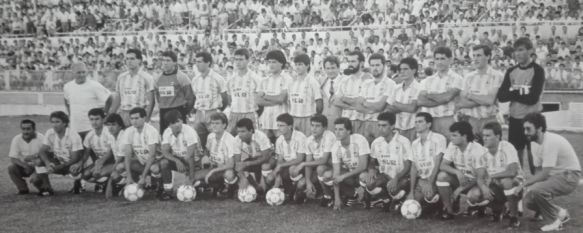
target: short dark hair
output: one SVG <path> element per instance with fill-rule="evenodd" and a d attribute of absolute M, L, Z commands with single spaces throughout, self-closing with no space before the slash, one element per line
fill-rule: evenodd
<path fill-rule="evenodd" d="M 278 116 L 277 115 L 276 121 L 278 122 L 282 122 L 289 126 L 293 126 L 294 120 L 293 122 L 293 117 L 289 114 L 287 113 L 285 113 Z"/>
<path fill-rule="evenodd" d="M 471 124 L 469 122 L 465 121 L 454 122 L 449 128 L 449 131 L 453 133 L 453 132 L 457 132 L 461 135 L 466 136 L 467 141 L 470 142 L 474 140 L 474 136 Z"/>
<path fill-rule="evenodd" d="M 307 66 L 308 66 L 308 71 L 310 71 L 311 67 L 310 57 L 307 54 L 303 53 L 302 54 L 298 54 L 298 55 L 294 57 L 294 63 L 301 63 Z"/>
<path fill-rule="evenodd" d="M 146 117 L 147 113 L 146 115 L 146 110 L 144 108 L 138 107 L 134 107 L 136 108 L 131 109 L 129 114 L 130 116 L 137 113 L 142 118 Z"/>
<path fill-rule="evenodd" d="M 101 118 L 105 118 L 105 111 L 101 108 L 95 108 L 91 109 L 88 113 L 88 116 L 100 116 Z"/>
<path fill-rule="evenodd" d="M 161 57 L 167 57 L 172 58 L 170 59 L 174 62 L 177 62 L 177 57 L 176 53 L 175 53 L 172 51 L 164 51 L 163 53 L 162 51 Z"/>
<path fill-rule="evenodd" d="M 431 114 L 427 112 L 420 112 L 416 114 L 416 117 L 423 117 L 426 122 L 429 123 L 433 123 L 433 118 Z"/>
<path fill-rule="evenodd" d="M 255 129 L 254 124 L 252 120 L 248 118 L 243 118 L 236 122 L 236 128 L 245 128 L 250 131 L 253 132 L 255 132 Z"/>
<path fill-rule="evenodd" d="M 490 56 L 492 55 L 492 51 L 490 47 L 487 45 L 479 44 L 481 45 L 477 45 L 472 48 L 473 51 L 482 50 L 483 50 L 484 55 L 486 56 Z"/>
<path fill-rule="evenodd" d="M 20 124 L 22 128 L 23 123 L 24 124 L 30 124 L 35 131 L 36 127 L 36 123 L 33 121 L 29 119 L 26 119 L 22 120 Z"/>
<path fill-rule="evenodd" d="M 364 57 L 363 53 L 357 50 L 352 50 L 354 51 L 349 52 L 348 56 L 356 56 L 358 57 L 358 61 L 362 63 L 363 62 L 365 61 L 365 57 Z"/>
<path fill-rule="evenodd" d="M 396 115 L 394 113 L 390 112 L 382 112 L 377 116 L 377 120 L 380 121 L 386 121 L 392 126 L 394 126 L 396 121 Z"/>
<path fill-rule="evenodd" d="M 400 66 L 401 64 L 405 64 L 409 66 L 409 68 L 416 71 L 415 74 L 416 75 L 417 75 L 419 66 L 418 62 L 415 58 L 411 57 L 406 57 L 408 58 L 403 58 L 399 63 L 399 69 L 400 71 Z"/>
<path fill-rule="evenodd" d="M 314 122 L 319 123 L 325 128 L 329 127 L 328 126 L 328 121 L 327 117 L 321 114 L 316 114 L 310 118 L 310 122 Z"/>
<path fill-rule="evenodd" d="M 234 55 L 237 56 L 243 56 L 246 58 L 244 59 L 249 59 L 250 55 L 249 50 L 248 50 L 245 48 L 240 48 L 236 50 L 235 49 Z"/>
<path fill-rule="evenodd" d="M 209 52 L 203 51 L 201 52 L 196 53 L 195 58 L 203 58 L 203 62 L 208 63 L 211 65 L 213 64 L 213 60 L 212 56 Z"/>
<path fill-rule="evenodd" d="M 533 49 L 533 44 L 529 38 L 525 37 L 520 37 L 522 38 L 518 38 L 514 43 L 514 46 L 512 46 L 516 49 L 521 46 L 523 46 L 527 49 Z"/>
<path fill-rule="evenodd" d="M 334 122 L 335 125 L 342 124 L 345 128 L 346 129 L 352 133 L 353 131 L 352 124 L 350 120 L 350 119 L 343 117 L 339 117 L 341 118 L 337 118 Z"/>
<path fill-rule="evenodd" d="M 326 63 L 330 63 L 336 65 L 338 67 L 340 67 L 340 63 L 337 57 L 335 56 L 329 56 L 324 59 L 322 64 L 323 64 L 324 67 L 326 64 Z"/>
<path fill-rule="evenodd" d="M 228 119 L 226 115 L 224 113 L 220 112 L 215 112 L 217 113 L 213 113 L 210 117 L 211 121 L 213 121 L 220 120 L 223 124 L 228 125 Z"/>
<path fill-rule="evenodd" d="M 542 132 L 546 132 L 547 126 L 546 120 L 545 116 L 541 113 L 529 113 L 531 114 L 527 114 L 524 118 L 524 122 L 528 122 L 534 125 L 535 129 L 542 128 Z"/>
<path fill-rule="evenodd" d="M 70 121 L 68 116 L 65 112 L 61 111 L 54 111 L 56 112 L 52 112 L 49 117 L 49 120 L 53 118 L 55 118 L 59 119 L 64 123 L 68 125 Z"/>
<path fill-rule="evenodd" d="M 182 121 L 182 115 L 179 110 L 173 109 L 164 114 L 163 118 L 167 123 L 172 124 L 180 121 L 181 123 Z"/>
<path fill-rule="evenodd" d="M 108 115 L 105 121 L 105 124 L 109 124 L 114 123 L 121 127 L 122 129 L 126 127 L 124 122 L 123 121 L 122 117 L 118 114 L 117 113 L 113 113 Z"/>
<path fill-rule="evenodd" d="M 446 56 L 447 58 L 451 58 L 452 56 L 452 52 L 450 48 L 441 46 L 442 47 L 437 47 L 434 51 L 434 56 L 438 55 L 436 54 L 441 54 Z"/>
<path fill-rule="evenodd" d="M 134 54 L 136 58 L 136 59 L 141 60 L 143 59 L 142 54 L 142 52 L 138 49 L 131 48 L 133 49 L 128 49 L 126 52 L 126 54 Z"/>
<path fill-rule="evenodd" d="M 502 127 L 500 123 L 493 121 L 485 124 L 482 128 L 482 130 L 489 129 L 487 130 L 492 130 L 494 134 L 498 136 L 499 139 L 502 139 Z"/>
<path fill-rule="evenodd" d="M 368 63 L 369 61 L 369 65 L 372 60 L 380 60 L 383 65 L 386 63 L 386 59 L 385 59 L 384 55 L 377 53 L 373 53 L 369 58 Z"/>

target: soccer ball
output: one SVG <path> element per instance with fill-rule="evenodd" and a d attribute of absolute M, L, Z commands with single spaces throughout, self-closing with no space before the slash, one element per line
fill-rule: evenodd
<path fill-rule="evenodd" d="M 193 186 L 189 185 L 181 185 L 177 190 L 177 191 L 176 195 L 178 200 L 184 202 L 188 202 L 193 201 L 196 197 L 197 193 L 195 188 Z"/>
<path fill-rule="evenodd" d="M 256 199 L 257 195 L 256 189 L 253 186 L 249 185 L 245 188 L 240 188 L 238 191 L 238 198 L 241 202 L 246 203 L 248 203 L 253 201 Z"/>
<path fill-rule="evenodd" d="M 421 214 L 422 208 L 421 210 L 421 205 L 415 200 L 407 200 L 402 204 L 401 209 L 401 215 L 407 219 L 414 219 L 418 218 Z"/>
<path fill-rule="evenodd" d="M 274 206 L 278 206 L 282 204 L 285 200 L 285 195 L 282 189 L 278 188 L 271 188 L 266 194 L 266 201 L 269 205 Z"/>
<path fill-rule="evenodd" d="M 124 189 L 123 194 L 126 200 L 131 201 L 133 202 L 138 200 L 143 197 L 144 193 L 144 190 L 137 185 L 139 184 L 128 184 L 130 185 L 126 185 Z"/>

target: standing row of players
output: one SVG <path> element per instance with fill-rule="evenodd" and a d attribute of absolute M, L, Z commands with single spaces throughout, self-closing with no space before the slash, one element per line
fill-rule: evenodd
<path fill-rule="evenodd" d="M 49 116 L 53 127 L 44 135 L 35 132 L 35 123 L 25 119 L 21 124 L 23 133 L 13 139 L 10 155 L 14 163 L 9 169 L 11 177 L 21 192 L 28 190 L 22 177 L 32 176 L 31 181 L 40 191 L 41 196 L 54 194 L 47 174 L 71 175 L 76 178 L 99 183 L 107 183 L 106 196 L 110 197 L 116 188 L 135 183 L 141 186 L 152 185 L 163 201 L 173 197 L 172 171 L 185 173 L 187 184 L 211 188 L 216 195 L 231 197 L 236 189 L 251 185 L 261 194 L 272 188 L 283 188 L 289 202 L 303 203 L 308 199 L 320 198 L 322 206 L 338 208 L 362 203 L 366 208 L 379 205 L 386 210 L 396 209 L 405 199 L 413 199 L 423 204 L 425 212 L 440 210 L 441 219 L 452 219 L 462 194 L 467 195 L 468 205 L 479 212 L 488 207 L 492 209 L 493 220 L 498 221 L 508 208 L 511 227 L 519 227 L 518 202 L 524 196 L 525 205 L 545 217 L 552 217 L 554 221 L 542 227 L 543 231 L 559 229 L 569 218 L 568 211 L 549 202 L 553 195 L 570 193 L 577 187 L 580 168 L 578 159 L 572 147 L 562 136 L 546 131 L 546 122 L 543 115 L 536 113 L 525 116 L 525 133 L 532 143 L 536 166 L 541 169 L 535 176 L 525 180 L 515 147 L 502 139 L 502 126 L 496 122 L 487 123 L 482 130 L 483 146 L 475 141 L 472 126 L 466 121 L 455 122 L 449 127 L 450 145 L 443 135 L 431 130 L 434 118 L 427 112 L 416 113 L 415 130 L 418 136 L 412 143 L 395 129 L 396 115 L 387 111 L 376 116 L 379 135 L 370 145 L 364 136 L 354 132 L 351 120 L 340 117 L 333 122 L 334 132 L 328 131 L 328 119 L 321 114 L 310 118 L 310 137 L 295 129 L 293 116 L 286 113 L 276 117 L 279 135 L 274 147 L 263 132 L 255 129 L 252 119 L 243 118 L 236 123 L 236 138 L 227 132 L 228 120 L 224 113 L 215 113 L 210 116 L 212 133 L 208 135 L 204 151 L 194 129 L 182 121 L 180 112 L 174 110 L 165 114 L 163 119 L 170 123 L 161 139 L 157 130 L 145 121 L 146 111 L 140 107 L 130 111 L 131 126 L 125 129 L 122 117 L 115 113 L 106 117 L 103 109 L 92 109 L 88 114 L 93 128 L 81 143 L 81 136 L 70 130 L 68 116 L 62 112 L 54 112 Z M 40 145 L 37 157 L 29 156 L 20 160 L 19 156 L 29 151 L 34 144 Z"/>

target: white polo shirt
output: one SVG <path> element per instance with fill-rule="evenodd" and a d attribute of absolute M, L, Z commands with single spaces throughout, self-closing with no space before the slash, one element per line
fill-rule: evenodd
<path fill-rule="evenodd" d="M 319 83 L 310 75 L 306 75 L 308 76 L 302 78 L 298 77 L 293 78 L 288 90 L 289 112 L 291 116 L 298 117 L 310 117 L 316 113 L 316 100 L 321 100 L 322 96 L 320 90 Z"/>
<path fill-rule="evenodd" d="M 129 71 L 127 71 L 119 75 L 118 80 L 116 86 L 116 92 L 120 94 L 121 102 L 120 109 L 125 111 L 129 111 L 136 107 L 144 107 L 155 103 L 149 103 L 147 96 L 148 92 L 154 91 L 155 86 L 154 79 L 151 75 L 144 71 L 140 67 L 140 69 L 134 77 Z"/>
<path fill-rule="evenodd" d="M 258 76 L 254 71 L 249 70 L 246 74 L 242 76 L 235 72 L 229 80 L 227 86 L 227 90 L 231 98 L 231 113 L 251 113 L 256 111 L 258 107 L 255 101 L 255 96 L 257 89 L 259 85 Z"/>
<path fill-rule="evenodd" d="M 418 96 L 421 89 L 421 85 L 418 81 L 414 79 L 409 86 L 405 90 L 404 86 L 404 82 L 396 85 L 393 93 L 391 93 L 387 99 L 387 104 L 393 104 L 396 102 L 403 104 L 410 104 L 413 102 L 418 100 Z M 395 128 L 402 130 L 407 130 L 415 128 L 415 119 L 416 113 L 402 112 L 396 113 L 396 119 Z"/>
<path fill-rule="evenodd" d="M 486 165 L 487 171 L 489 175 L 494 175 L 505 171 L 509 165 L 513 164 L 517 164 L 519 167 L 519 171 L 523 170 L 521 169 L 517 151 L 512 144 L 506 141 L 500 141 L 496 153 L 492 154 L 489 152 L 481 157 L 481 163 Z M 521 172 L 518 174 L 522 176 Z"/>
<path fill-rule="evenodd" d="M 501 72 L 492 68 L 493 67 L 488 67 L 486 73 L 481 73 L 478 71 L 474 71 L 468 74 L 464 81 L 462 90 L 472 94 L 481 95 L 487 95 L 489 91 L 495 88 L 499 88 L 504 78 L 504 74 Z M 482 105 L 471 108 L 467 108 L 461 109 L 461 112 L 472 117 L 477 118 L 486 118 L 494 116 L 498 113 L 498 104 L 497 103 L 490 105 Z"/>
<path fill-rule="evenodd" d="M 82 132 L 92 130 L 88 115 L 89 110 L 96 108 L 103 108 L 111 92 L 98 82 L 88 79 L 82 84 L 77 84 L 74 80 L 67 82 L 63 88 L 64 97 L 70 105 L 70 127 L 77 132 Z"/>
<path fill-rule="evenodd" d="M 22 161 L 26 160 L 29 156 L 38 156 L 39 151 L 43 143 L 44 139 L 44 135 L 40 133 L 36 132 L 36 137 L 29 142 L 24 141 L 21 134 L 16 135 L 11 142 L 9 154 L 9 158 L 19 159 Z"/>
<path fill-rule="evenodd" d="M 422 91 L 424 91 L 428 94 L 439 94 L 447 92 L 449 89 L 454 88 L 462 90 L 463 86 L 463 78 L 458 74 L 451 70 L 444 76 L 442 76 L 438 73 L 424 79 L 421 83 Z M 433 107 L 422 107 L 420 111 L 430 113 L 434 117 L 438 117 L 453 116 L 455 107 L 455 98 L 448 103 Z"/>
<path fill-rule="evenodd" d="M 579 160 L 575 151 L 571 144 L 563 136 L 550 132 L 544 132 L 544 140 L 542 145 L 535 142 L 531 142 L 531 146 L 533 155 L 533 161 L 535 166 L 540 167 L 547 167 L 551 168 L 550 175 L 558 174 L 568 170 L 573 171 L 581 171 L 581 168 Z"/>
<path fill-rule="evenodd" d="M 192 79 L 191 84 L 193 92 L 196 98 L 194 108 L 198 110 L 210 110 L 217 109 L 222 107 L 222 98 L 221 93 L 225 93 L 227 90 L 227 88 L 225 79 L 213 70 L 211 69 L 206 77 L 204 77 L 200 74 Z"/>

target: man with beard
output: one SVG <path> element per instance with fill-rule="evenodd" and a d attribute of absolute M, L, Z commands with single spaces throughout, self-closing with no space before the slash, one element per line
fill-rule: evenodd
<path fill-rule="evenodd" d="M 549 202 L 554 198 L 572 193 L 577 188 L 581 174 L 581 169 L 579 161 L 575 151 L 570 143 L 563 137 L 557 134 L 546 131 L 547 127 L 545 117 L 540 113 L 530 113 L 524 117 L 524 133 L 526 137 L 531 143 L 531 148 L 533 152 L 533 161 L 535 168 L 535 174 L 524 182 L 521 187 L 526 191 L 524 199 L 524 203 L 526 207 L 541 214 L 544 220 L 549 220 L 554 221 L 540 228 L 543 231 L 551 231 L 560 230 L 563 224 L 571 219 L 567 210 Z"/>
<path fill-rule="evenodd" d="M 343 72 L 348 76 L 343 82 L 337 94 L 337 96 L 334 100 L 334 104 L 342 109 L 342 117 L 347 118 L 351 121 L 352 129 L 354 133 L 362 133 L 362 128 L 364 117 L 364 113 L 358 112 L 361 101 L 360 95 L 364 90 L 363 86 L 365 82 L 364 81 L 371 78 L 371 76 L 362 72 L 364 60 L 364 55 L 358 51 L 352 51 L 347 55 L 348 63 L 348 68 Z"/>
<path fill-rule="evenodd" d="M 380 54 L 372 54 L 369 59 L 369 63 L 372 73 L 373 79 L 367 79 L 363 84 L 360 95 L 359 104 L 360 104 L 358 112 L 365 114 L 363 117 L 362 127 L 356 132 L 366 137 L 370 144 L 377 136 L 377 131 L 378 127 L 377 122 L 377 115 L 385 109 L 388 96 L 394 90 L 396 85 L 394 81 L 385 77 L 384 72 L 385 57 Z"/>

